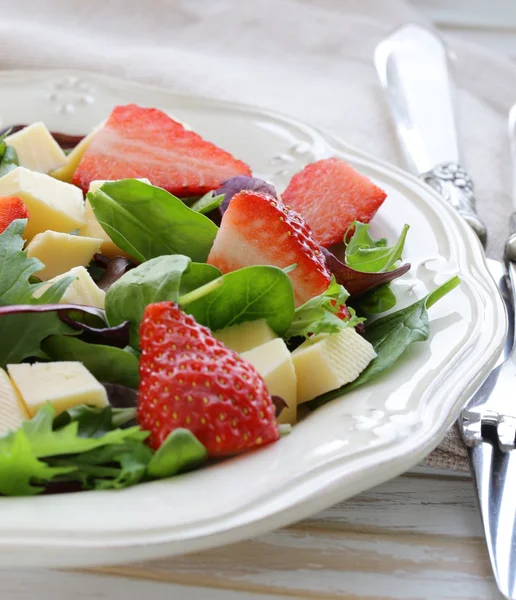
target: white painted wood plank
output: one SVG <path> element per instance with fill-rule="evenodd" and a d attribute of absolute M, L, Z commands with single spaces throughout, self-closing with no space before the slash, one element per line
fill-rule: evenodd
<path fill-rule="evenodd" d="M 189 586 L 147 581 L 139 581 L 127 578 L 81 573 L 72 573 L 42 570 L 34 571 L 16 571 L 0 572 L 0 597 L 4 600 L 138 600 L 146 599 L 159 600 L 284 600 L 284 596 L 258 594 L 236 591 Z"/>
<path fill-rule="evenodd" d="M 337 505 L 307 520 L 308 523 L 339 524 L 359 530 L 383 529 L 403 533 L 419 533 L 443 535 L 458 537 L 483 537 L 482 525 L 478 511 L 472 480 L 464 478 L 456 479 L 452 477 L 443 480 L 432 477 L 415 477 L 405 476 L 393 480 Z"/>

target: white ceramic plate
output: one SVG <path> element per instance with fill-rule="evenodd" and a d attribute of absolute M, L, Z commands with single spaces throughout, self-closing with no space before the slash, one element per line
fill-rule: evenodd
<path fill-rule="evenodd" d="M 55 72 L 10 72 L 0 75 L 0 125 L 43 120 L 51 129 L 71 133 L 85 133 L 106 117 L 115 104 L 134 102 L 164 109 L 190 124 L 197 131 L 250 164 L 256 174 L 275 182 L 280 189 L 307 163 L 331 155 L 342 156 L 388 192 L 388 198 L 373 221 L 373 233 L 395 239 L 405 221 L 411 225 L 404 256 L 413 266 L 409 273 L 393 285 L 402 305 L 411 303 L 454 274 L 460 274 L 463 284 L 431 309 L 431 336 L 428 342 L 415 344 L 393 369 L 370 384 L 324 406 L 299 425 L 282 441 L 256 452 L 186 475 L 122 490 L 24 498 L 0 498 L 0 566 L 81 566 L 129 561 L 188 552 L 228 543 L 288 524 L 393 477 L 414 465 L 433 449 L 456 418 L 469 395 L 489 371 L 501 349 L 505 328 L 505 313 L 496 289 L 489 277 L 480 246 L 468 227 L 433 191 L 413 177 L 396 168 L 347 146 L 341 141 L 294 120 L 262 110 L 200 98 L 181 97 L 162 90 L 132 84 L 90 74 Z"/>

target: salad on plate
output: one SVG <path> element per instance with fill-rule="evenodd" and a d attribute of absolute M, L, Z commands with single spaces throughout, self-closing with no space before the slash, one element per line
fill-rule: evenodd
<path fill-rule="evenodd" d="M 116 489 L 181 473 L 276 442 L 315 408 L 358 387 L 391 368 L 412 343 L 429 338 L 428 308 L 460 283 L 456 276 L 415 302 L 399 310 L 390 283 L 411 269 L 401 256 L 410 225 L 401 226 L 397 241 L 373 238 L 368 224 L 387 197 L 384 191 L 338 156 L 311 163 L 293 177 L 282 194 L 270 182 L 254 177 L 249 166 L 158 109 L 129 105 L 115 107 L 108 119 L 83 138 L 50 132 L 42 122 L 9 128 L 0 136 L 0 495 L 26 495 L 84 490 Z"/>

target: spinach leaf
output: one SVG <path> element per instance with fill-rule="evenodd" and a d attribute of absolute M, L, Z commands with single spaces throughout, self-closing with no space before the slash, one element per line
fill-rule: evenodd
<path fill-rule="evenodd" d="M 358 387 L 392 366 L 413 342 L 427 340 L 429 335 L 429 323 L 427 310 L 441 298 L 460 284 L 460 277 L 454 276 L 425 297 L 405 308 L 385 316 L 375 321 L 366 328 L 365 337 L 373 346 L 377 355 L 360 375 L 352 382 L 336 390 L 331 391 L 318 397 L 309 403 L 311 408 L 316 408 L 332 399 Z"/>
<path fill-rule="evenodd" d="M 128 351 L 115 347 L 98 344 L 90 344 L 69 335 L 52 335 L 42 342 L 42 348 L 49 358 L 56 361 L 81 361 L 98 381 L 114 383 L 137 389 L 139 384 L 139 365 L 138 358 Z"/>
<path fill-rule="evenodd" d="M 332 280 L 326 292 L 309 300 L 295 310 L 294 318 L 288 330 L 284 336 L 287 340 L 293 337 L 302 336 L 306 338 L 314 334 L 321 333 L 334 333 L 345 327 L 354 327 L 365 320 L 357 318 L 354 314 L 350 314 L 350 319 L 343 320 L 337 316 L 341 306 L 345 304 L 349 296 L 345 288 L 337 283 L 332 276 Z"/>
<path fill-rule="evenodd" d="M 395 267 L 397 262 L 401 260 L 404 246 L 409 227 L 408 225 L 404 225 L 401 235 L 395 245 L 389 247 L 385 238 L 376 241 L 369 233 L 369 225 L 359 222 L 355 222 L 350 226 L 355 228 L 354 234 L 346 245 L 346 264 L 350 267 L 361 272 L 376 273 L 389 271 Z"/>
<path fill-rule="evenodd" d="M 119 409 L 108 406 L 100 408 L 81 404 L 68 409 L 64 411 L 54 418 L 53 425 L 54 430 L 64 427 L 71 422 L 78 422 L 78 428 L 77 434 L 81 437 L 100 437 L 110 431 L 128 423 L 134 420 L 136 415 L 136 408 L 129 408 Z"/>
<path fill-rule="evenodd" d="M 355 306 L 359 311 L 363 311 L 372 315 L 386 312 L 394 307 L 397 301 L 396 297 L 392 291 L 389 284 L 385 284 L 368 293 L 355 302 Z"/>
<path fill-rule="evenodd" d="M 150 478 L 160 478 L 169 477 L 176 474 L 181 471 L 190 470 L 197 467 L 207 460 L 208 453 L 203 444 L 188 430 L 180 428 L 170 433 L 166 440 L 156 452 L 150 461 L 147 473 Z"/>
<path fill-rule="evenodd" d="M 180 301 L 182 308 L 188 313 L 192 314 L 197 321 L 214 331 L 246 321 L 265 319 L 273 330 L 281 336 L 286 332 L 290 325 L 294 316 L 294 298 L 292 285 L 288 276 L 281 269 L 270 266 L 250 266 L 225 274 L 220 278 L 221 284 L 199 298 L 190 299 L 184 296 Z M 191 295 L 195 296 L 196 292 Z"/>
<path fill-rule="evenodd" d="M 114 326 L 128 320 L 130 324 L 130 343 L 136 349 L 139 345 L 139 326 L 147 305 L 165 300 L 176 301 L 182 296 L 220 277 L 220 271 L 211 265 L 199 263 L 194 263 L 186 256 L 176 255 L 155 258 L 126 273 L 111 286 L 106 295 L 106 312 L 109 323 Z"/>
<path fill-rule="evenodd" d="M 219 207 L 222 203 L 224 199 L 224 194 L 215 195 L 215 194 L 212 190 L 197 200 L 189 207 L 193 210 L 202 214 L 206 214 Z"/>
<path fill-rule="evenodd" d="M 15 148 L 6 144 L 5 139 L 10 133 L 10 130 L 8 130 L 0 135 L 0 177 L 2 177 L 19 166 L 19 162 L 17 154 Z"/>
<path fill-rule="evenodd" d="M 133 179 L 105 183 L 97 191 L 88 193 L 88 197 L 95 215 L 100 224 L 113 241 L 129 254 L 141 262 L 163 255 L 180 254 L 188 256 L 194 261 L 205 262 L 218 230 L 217 226 L 205 216 L 187 207 L 181 200 L 164 190 Z"/>

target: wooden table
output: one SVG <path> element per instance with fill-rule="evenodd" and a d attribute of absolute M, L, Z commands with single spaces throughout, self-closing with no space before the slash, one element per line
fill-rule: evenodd
<path fill-rule="evenodd" d="M 500 598 L 492 576 L 471 480 L 463 475 L 416 470 L 301 522 L 255 539 L 199 554 L 148 563 L 71 572 L 45 570 L 0 572 L 0 600 L 83 600 L 87 599 L 140 600 L 199 600 L 362 599 L 494 600 Z M 412 0 L 413 4 L 445 31 L 485 44 L 516 58 L 516 6 L 512 0 Z"/>
<path fill-rule="evenodd" d="M 127 566 L 116 566 L 80 572 L 40 571 L 24 571 L 0 572 L 0 599 L 5 600 L 88 600 L 92 599 L 135 600 L 213 600 L 362 599 L 494 600 L 500 598 L 492 577 L 471 481 L 468 477 L 417 471 L 405 475 L 299 523 L 254 539 L 194 555 Z"/>

